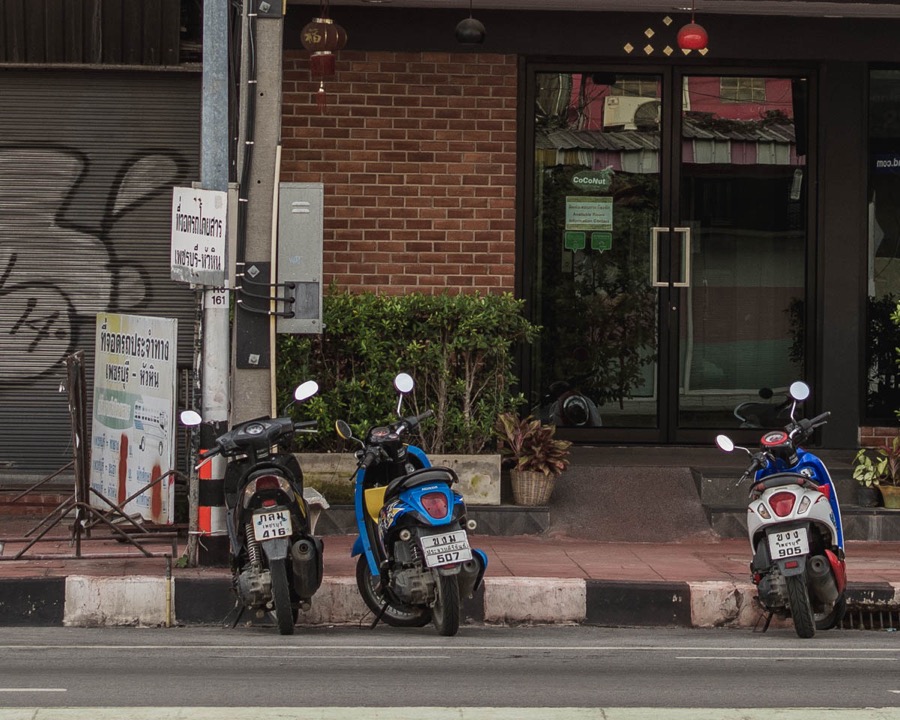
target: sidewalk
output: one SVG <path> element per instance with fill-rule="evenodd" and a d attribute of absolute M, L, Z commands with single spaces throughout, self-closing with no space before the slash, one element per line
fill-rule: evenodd
<path fill-rule="evenodd" d="M 581 540 L 551 533 L 539 536 L 473 535 L 473 544 L 487 552 L 489 564 L 483 587 L 463 607 L 468 622 L 505 623 L 583 623 L 612 626 L 754 627 L 759 619 L 754 587 L 749 581 L 749 550 L 745 539 L 711 539 L 674 543 L 630 543 Z M 82 540 L 81 558 L 0 560 L 0 625 L 70 625 L 74 626 L 220 624 L 233 607 L 229 570 L 221 567 L 180 568 L 164 557 L 144 558 L 131 544 L 111 540 Z M 896 628 L 900 597 L 900 543 L 849 541 L 847 545 L 850 614 L 885 612 Z M 325 536 L 325 578 L 309 612 L 301 614 L 299 624 L 366 624 L 371 620 L 355 586 L 355 558 L 350 558 L 351 536 Z M 29 552 L 29 556 L 70 555 L 76 551 L 68 542 L 67 528 L 60 526 L 51 533 L 62 540 L 38 542 Z M 14 537 L 10 530 L 22 531 L 22 522 L 2 519 L 0 537 Z M 0 559 L 15 556 L 23 543 L 6 542 Z M 154 553 L 172 553 L 168 541 L 146 545 Z M 90 555 L 114 555 L 95 559 Z"/>

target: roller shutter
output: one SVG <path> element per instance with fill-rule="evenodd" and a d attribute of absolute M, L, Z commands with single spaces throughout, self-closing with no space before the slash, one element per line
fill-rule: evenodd
<path fill-rule="evenodd" d="M 0 320 L 0 483 L 27 480 L 56 471 L 71 459 L 71 431 L 65 395 L 59 392 L 66 354 L 81 348 L 87 356 L 88 394 L 93 386 L 95 313 L 106 310 L 179 319 L 179 364 L 190 366 L 195 308 L 194 292 L 169 278 L 171 188 L 199 179 L 201 79 L 197 72 L 161 72 L 0 69 Z"/>

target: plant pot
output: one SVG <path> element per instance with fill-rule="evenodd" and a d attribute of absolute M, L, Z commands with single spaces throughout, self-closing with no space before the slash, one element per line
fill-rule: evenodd
<path fill-rule="evenodd" d="M 883 504 L 885 508 L 894 509 L 900 509 L 900 487 L 894 486 L 880 485 L 879 487 L 883 500 Z"/>
<path fill-rule="evenodd" d="M 880 492 L 877 486 L 869 486 L 859 485 L 857 488 L 857 505 L 861 507 L 877 507 L 881 505 L 882 497 Z"/>
<path fill-rule="evenodd" d="M 510 470 L 510 478 L 514 502 L 518 505 L 536 506 L 547 505 L 553 490 L 555 482 L 555 477 L 546 475 L 542 472 Z"/>

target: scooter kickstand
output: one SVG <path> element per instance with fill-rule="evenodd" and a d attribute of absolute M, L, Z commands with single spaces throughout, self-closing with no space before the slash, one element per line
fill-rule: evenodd
<path fill-rule="evenodd" d="M 765 622 L 761 630 L 758 629 L 759 625 L 759 619 L 754 628 L 754 632 L 765 633 L 768 629 L 774 613 L 770 611 L 766 613 Z"/>
<path fill-rule="evenodd" d="M 245 608 L 243 604 L 238 600 L 236 602 L 234 607 L 229 614 L 234 613 L 235 615 L 233 622 L 231 624 L 231 629 L 234 629 L 242 616 Z M 228 616 L 226 616 L 226 625 L 227 621 Z"/>
<path fill-rule="evenodd" d="M 390 604 L 386 602 L 378 613 L 370 626 L 370 629 L 374 629 L 381 620 L 387 609 Z"/>

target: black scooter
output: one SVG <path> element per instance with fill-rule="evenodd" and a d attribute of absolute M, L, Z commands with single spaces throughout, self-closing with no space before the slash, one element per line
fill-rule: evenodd
<path fill-rule="evenodd" d="M 236 625 L 245 607 L 254 609 L 261 615 L 266 612 L 273 614 L 280 633 L 284 635 L 292 634 L 300 610 L 309 609 L 311 598 L 321 585 L 323 570 L 323 542 L 312 535 L 309 504 L 304 500 L 302 471 L 290 448 L 294 435 L 316 425 L 316 421 L 295 422 L 289 417 L 276 418 L 260 417 L 237 425 L 215 440 L 215 447 L 200 453 L 199 468 L 218 454 L 228 458 L 224 483 L 226 514 L 237 613 L 232 626 Z M 309 381 L 297 387 L 294 397 L 297 402 L 307 399 L 318 391 L 317 383 Z M 201 417 L 191 410 L 180 414 L 184 425 L 198 425 Z"/>

